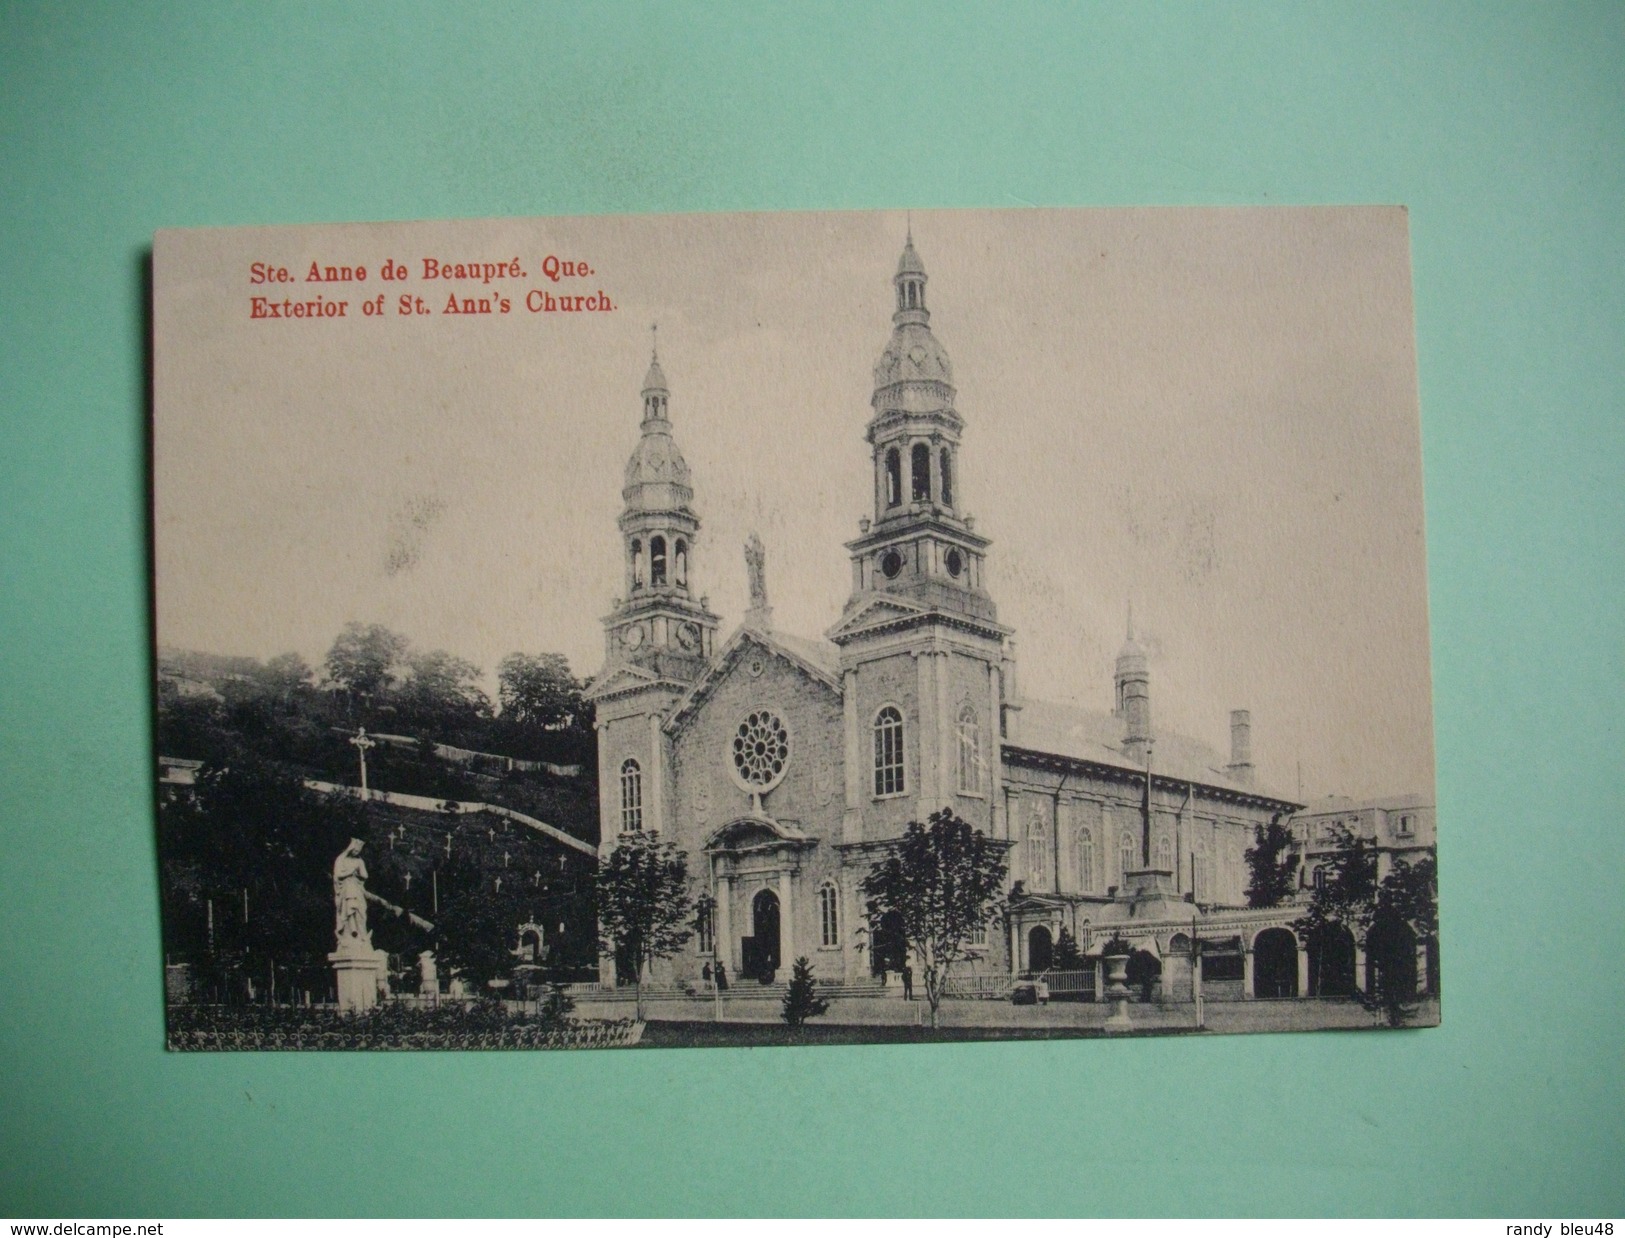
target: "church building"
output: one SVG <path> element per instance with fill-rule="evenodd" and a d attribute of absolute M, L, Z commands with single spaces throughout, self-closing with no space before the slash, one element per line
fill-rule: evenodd
<path fill-rule="evenodd" d="M 907 825 L 945 807 L 1009 847 L 1010 916 L 975 942 L 965 981 L 1007 986 L 1011 975 L 1047 970 L 1063 929 L 1086 954 L 1118 934 L 1151 959 L 1168 999 L 1184 996 L 1197 937 L 1219 985 L 1309 993 L 1306 958 L 1289 925 L 1302 908 L 1247 911 L 1245 852 L 1257 827 L 1300 806 L 1257 785 L 1247 710 L 1231 712 L 1229 754 L 1154 726 L 1150 659 L 1130 628 L 1115 667 L 1114 700 L 1091 712 L 1022 696 L 1012 629 L 1001 621 L 987 570 L 991 544 L 967 511 L 959 483 L 962 419 L 948 353 L 931 328 L 926 273 L 910 236 L 896 270 L 891 333 L 875 366 L 868 446 L 874 508 L 848 543 L 852 591 L 840 615 L 820 638 L 775 628 L 761 543 L 746 546 L 751 608 L 730 636 L 697 588 L 701 528 L 693 479 L 674 438 L 668 382 L 656 355 L 643 382 L 641 432 L 623 479 L 624 593 L 605 620 L 606 658 L 588 693 L 596 709 L 603 854 L 625 830 L 658 833 L 686 852 L 698 892 L 715 898 L 714 916 L 656 979 L 695 984 L 708 964 L 724 963 L 731 979 L 781 973 L 804 954 L 820 979 L 855 984 L 897 971 L 908 950 L 894 924 L 868 924 L 858 883 Z"/>

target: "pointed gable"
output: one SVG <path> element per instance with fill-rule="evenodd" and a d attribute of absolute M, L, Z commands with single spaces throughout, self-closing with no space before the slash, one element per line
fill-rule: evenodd
<path fill-rule="evenodd" d="M 840 644 L 844 638 L 860 632 L 881 628 L 891 623 L 911 620 L 927 612 L 927 607 L 903 598 L 877 594 L 869 597 L 850 610 L 826 634 L 830 641 Z"/>
<path fill-rule="evenodd" d="M 837 649 L 827 643 L 789 636 L 753 627 L 741 627 L 729 638 L 710 665 L 678 704 L 667 724 L 668 730 L 675 731 L 714 694 L 716 690 L 753 652 L 782 660 L 810 681 L 838 695 L 840 682 L 836 661 Z"/>
<path fill-rule="evenodd" d="M 610 669 L 589 685 L 584 694 L 587 700 L 597 702 L 612 698 L 626 692 L 636 691 L 662 683 L 661 677 L 647 667 L 631 663 L 624 663 Z"/>

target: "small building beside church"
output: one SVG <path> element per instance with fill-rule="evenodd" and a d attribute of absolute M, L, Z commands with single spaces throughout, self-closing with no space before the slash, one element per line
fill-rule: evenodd
<path fill-rule="evenodd" d="M 964 975 L 994 981 L 1050 968 L 1063 929 L 1087 955 L 1118 935 L 1144 957 L 1165 999 L 1189 996 L 1194 941 L 1200 940 L 1214 996 L 1308 994 L 1307 957 L 1290 926 L 1302 906 L 1248 911 L 1244 854 L 1257 828 L 1303 807 L 1257 782 L 1248 710 L 1230 712 L 1228 751 L 1153 726 L 1153 675 L 1131 621 L 1115 667 L 1113 701 L 1088 711 L 1025 697 L 1020 686 L 1013 629 L 1001 622 L 986 570 L 992 545 L 964 504 L 959 456 L 963 426 L 948 352 L 930 327 L 926 272 L 910 236 L 894 276 L 893 326 L 876 365 L 867 434 L 873 508 L 848 543 L 852 590 L 841 612 L 821 636 L 779 631 L 769 602 L 765 549 L 753 538 L 746 551 L 752 606 L 730 635 L 696 586 L 704 574 L 694 480 L 674 438 L 670 387 L 657 354 L 643 382 L 640 434 L 623 476 L 623 595 L 605 618 L 605 663 L 587 693 L 596 710 L 603 854 L 623 831 L 651 831 L 681 847 L 715 915 L 655 979 L 694 984 L 719 961 L 736 980 L 780 974 L 805 954 L 819 979 L 853 984 L 897 972 L 908 953 L 896 924 L 868 924 L 858 887 L 875 860 L 908 826 L 945 807 L 1009 847 L 1009 919 L 975 942 Z"/>

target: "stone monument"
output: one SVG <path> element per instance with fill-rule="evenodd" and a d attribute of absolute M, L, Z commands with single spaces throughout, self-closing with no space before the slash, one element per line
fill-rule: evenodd
<path fill-rule="evenodd" d="M 420 996 L 427 999 L 431 1005 L 438 1006 L 439 984 L 436 959 L 432 950 L 424 950 L 419 953 L 420 985 Z"/>
<path fill-rule="evenodd" d="M 387 954 L 373 947 L 367 925 L 366 866 L 360 855 L 365 843 L 353 837 L 335 861 L 333 869 L 336 948 L 328 956 L 335 974 L 339 1010 L 348 1013 L 359 1013 L 373 1008 L 388 992 Z"/>
<path fill-rule="evenodd" d="M 753 531 L 744 547 L 750 605 L 744 620 L 745 625 L 756 630 L 762 631 L 771 630 L 773 610 L 769 603 L 765 576 L 766 564 L 766 552 L 764 544 L 757 533 Z"/>

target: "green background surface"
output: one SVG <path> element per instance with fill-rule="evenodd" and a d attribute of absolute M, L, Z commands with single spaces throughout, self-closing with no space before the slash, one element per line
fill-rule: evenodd
<path fill-rule="evenodd" d="M 0 20 L 0 564 L 0 829 L 0 1214 L 26 1215 L 767 1213 L 1434 1214 L 1566 1215 L 1625 1213 L 1621 744 L 1625 398 L 1625 5 L 660 6 L 5 5 Z M 150 790 L 143 255 L 157 227 L 536 214 L 801 208 L 1217 203 L 1403 203 L 1410 207 L 1423 415 L 1439 773 L 1445 1025 L 1429 1032 L 886 1048 L 511 1055 L 165 1055 Z"/>

